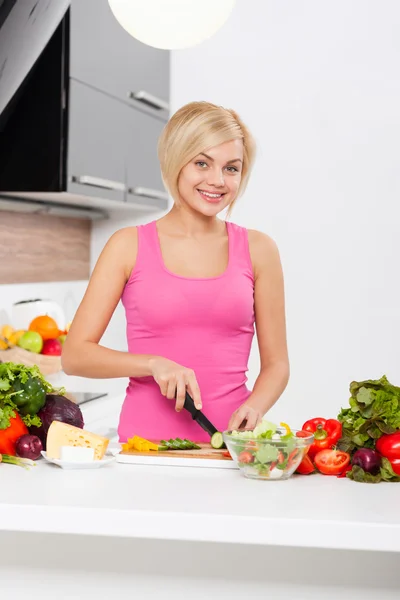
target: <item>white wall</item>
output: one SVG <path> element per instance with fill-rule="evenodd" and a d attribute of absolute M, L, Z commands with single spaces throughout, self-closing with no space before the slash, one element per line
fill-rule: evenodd
<path fill-rule="evenodd" d="M 400 385 L 398 342 L 400 327 L 398 260 L 400 253 L 400 168 L 400 3 L 396 0 L 338 0 L 331 2 L 316 0 L 239 0 L 230 20 L 216 36 L 196 48 L 172 52 L 172 110 L 191 100 L 208 100 L 237 110 L 255 134 L 259 148 L 258 161 L 250 186 L 231 217 L 237 223 L 269 233 L 278 243 L 283 261 L 286 283 L 288 334 L 292 375 L 287 391 L 270 414 L 272 418 L 287 420 L 298 426 L 310 416 L 335 416 L 341 405 L 347 404 L 349 382 L 354 379 L 377 378 L 384 374 Z M 258 372 L 258 356 L 254 350 L 250 363 L 250 383 Z"/>

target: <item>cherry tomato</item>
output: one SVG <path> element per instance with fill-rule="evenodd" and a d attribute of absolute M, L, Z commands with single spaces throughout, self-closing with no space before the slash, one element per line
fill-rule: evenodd
<path fill-rule="evenodd" d="M 329 449 L 325 449 L 317 453 L 314 458 L 315 465 L 320 472 L 326 475 L 337 475 L 341 473 L 346 469 L 350 462 L 350 456 L 348 453 L 336 450 Z"/>
<path fill-rule="evenodd" d="M 250 452 L 246 451 L 242 451 L 239 455 L 238 458 L 238 462 L 248 464 L 254 462 L 254 457 Z"/>

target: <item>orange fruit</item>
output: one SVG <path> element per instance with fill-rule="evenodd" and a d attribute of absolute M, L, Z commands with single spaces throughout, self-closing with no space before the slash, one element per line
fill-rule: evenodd
<path fill-rule="evenodd" d="M 59 333 L 59 329 L 55 320 L 47 315 L 37 316 L 29 325 L 29 330 L 39 333 L 43 340 L 53 339 L 58 337 Z"/>

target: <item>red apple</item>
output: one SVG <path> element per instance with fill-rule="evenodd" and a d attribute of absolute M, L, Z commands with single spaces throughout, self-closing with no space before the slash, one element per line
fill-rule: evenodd
<path fill-rule="evenodd" d="M 55 356 L 61 356 L 62 352 L 62 345 L 60 341 L 58 339 L 52 338 L 52 339 L 45 340 L 43 344 L 43 348 L 41 353 L 44 355 Z"/>

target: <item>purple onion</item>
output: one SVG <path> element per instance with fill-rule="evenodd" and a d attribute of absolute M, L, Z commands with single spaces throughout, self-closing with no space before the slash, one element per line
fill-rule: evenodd
<path fill-rule="evenodd" d="M 378 474 L 381 466 L 381 458 L 379 454 L 374 450 L 367 448 L 361 448 L 355 452 L 352 458 L 352 464 L 361 467 L 364 471 L 374 475 Z"/>
<path fill-rule="evenodd" d="M 27 458 L 33 460 L 35 460 L 39 458 L 43 449 L 42 442 L 37 436 L 28 434 L 23 434 L 16 442 L 16 454 L 21 458 Z"/>

